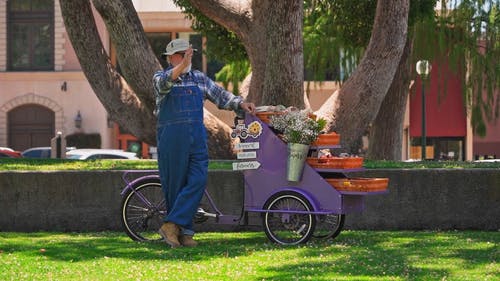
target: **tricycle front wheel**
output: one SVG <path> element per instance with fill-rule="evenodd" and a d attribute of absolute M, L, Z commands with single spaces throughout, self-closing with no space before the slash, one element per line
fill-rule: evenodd
<path fill-rule="evenodd" d="M 138 241 L 159 241 L 162 239 L 158 232 L 163 223 L 163 219 L 166 213 L 166 206 L 161 185 L 159 180 L 149 180 L 147 181 L 139 182 L 127 191 L 122 200 L 121 207 L 121 219 L 123 227 L 127 235 L 132 239 Z"/>
<path fill-rule="evenodd" d="M 284 245 L 294 245 L 307 242 L 311 237 L 314 231 L 316 223 L 316 216 L 310 213 L 313 209 L 310 203 L 305 197 L 298 193 L 286 191 L 280 192 L 272 196 L 265 204 L 264 209 L 270 211 L 263 214 L 263 224 L 266 235 L 273 242 Z"/>

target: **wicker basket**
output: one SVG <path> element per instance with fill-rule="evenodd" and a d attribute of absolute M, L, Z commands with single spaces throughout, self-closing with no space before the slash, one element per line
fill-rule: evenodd
<path fill-rule="evenodd" d="M 308 157 L 306 160 L 308 164 L 312 167 L 317 168 L 344 169 L 348 169 L 361 168 L 363 164 L 363 157 L 332 157 L 322 158 L 312 157 Z"/>
<path fill-rule="evenodd" d="M 338 145 L 340 142 L 340 135 L 333 132 L 325 134 L 320 134 L 316 140 L 312 143 L 312 146 L 317 146 L 334 145 Z"/>
<path fill-rule="evenodd" d="M 389 179 L 387 178 L 326 178 L 325 180 L 336 189 L 340 191 L 353 191 L 362 192 L 379 191 L 383 191 L 387 190 Z"/>

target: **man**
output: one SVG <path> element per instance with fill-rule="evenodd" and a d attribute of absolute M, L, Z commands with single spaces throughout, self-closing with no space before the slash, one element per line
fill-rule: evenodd
<path fill-rule="evenodd" d="M 234 110 L 240 117 L 245 112 L 254 113 L 255 107 L 253 103 L 246 102 L 240 97 L 232 94 L 216 84 L 202 72 L 195 70 L 191 70 L 191 62 L 194 51 L 188 41 L 181 39 L 176 39 L 167 44 L 164 55 L 171 66 L 164 70 L 156 72 L 153 77 L 156 100 L 156 108 L 155 113 L 158 118 L 157 131 L 158 163 L 162 188 L 166 199 L 167 209 L 167 214 L 159 231 L 164 240 L 173 248 L 181 246 L 194 247 L 197 243 L 193 238 L 194 233 L 192 225 L 192 221 L 203 195 L 206 183 L 208 170 L 208 155 L 206 130 L 203 123 L 203 102 L 207 98 L 221 109 Z"/>

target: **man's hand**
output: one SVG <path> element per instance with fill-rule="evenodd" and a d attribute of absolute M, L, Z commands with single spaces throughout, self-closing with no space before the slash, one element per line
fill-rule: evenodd
<path fill-rule="evenodd" d="M 242 108 L 245 112 L 253 114 L 255 113 L 255 107 L 254 103 L 248 102 L 243 102 L 240 104 L 241 110 Z"/>
<path fill-rule="evenodd" d="M 192 47 L 189 47 L 185 52 L 183 57 L 182 64 L 185 68 L 186 67 L 190 65 L 192 60 L 193 54 L 194 51 Z"/>

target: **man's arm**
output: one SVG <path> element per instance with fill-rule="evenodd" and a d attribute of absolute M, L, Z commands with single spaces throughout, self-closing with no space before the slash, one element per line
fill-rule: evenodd
<path fill-rule="evenodd" d="M 183 59 L 180 64 L 177 65 L 173 68 L 171 77 L 172 81 L 174 81 L 183 73 L 184 69 L 190 65 L 191 65 L 192 61 L 193 52 L 194 52 L 192 48 L 190 46 L 190 48 L 186 50 L 184 54 Z"/>

